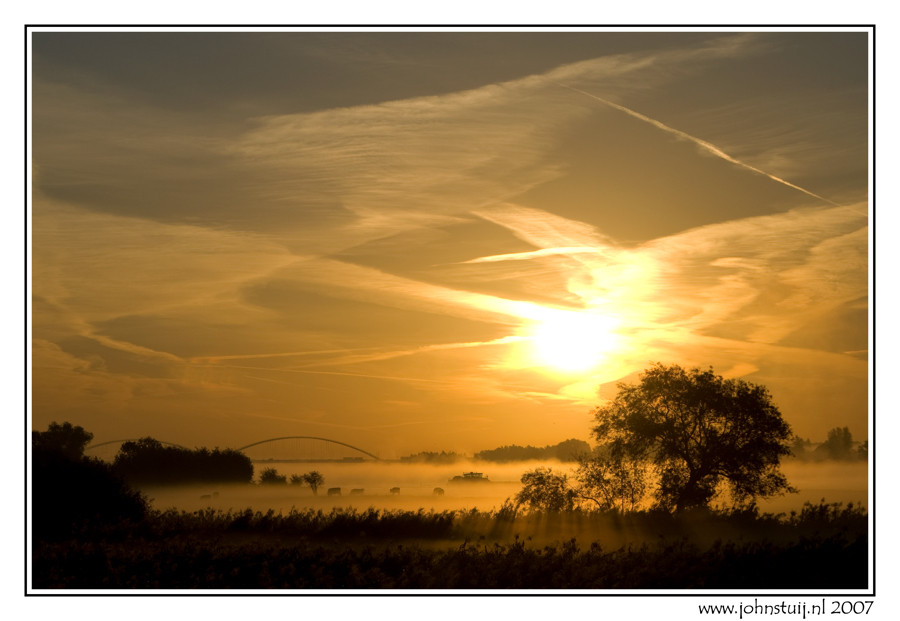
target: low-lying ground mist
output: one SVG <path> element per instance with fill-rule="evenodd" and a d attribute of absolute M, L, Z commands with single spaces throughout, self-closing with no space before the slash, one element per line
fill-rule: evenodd
<path fill-rule="evenodd" d="M 210 508 L 225 511 L 240 511 L 246 509 L 287 513 L 292 510 L 314 509 L 328 511 L 334 507 L 363 509 L 449 511 L 478 509 L 484 511 L 497 510 L 520 490 L 522 474 L 536 467 L 547 466 L 559 472 L 573 473 L 575 464 L 550 461 L 496 464 L 471 461 L 445 465 L 411 464 L 392 462 L 343 463 L 337 462 L 259 462 L 255 464 L 257 481 L 263 468 L 274 468 L 287 478 L 317 469 L 326 479 L 315 496 L 308 486 L 296 484 L 164 487 L 147 488 L 143 490 L 151 500 L 152 508 L 160 510 L 172 508 L 189 511 Z M 799 492 L 759 501 L 761 511 L 778 513 L 798 510 L 806 502 L 851 503 L 868 506 L 867 465 L 863 462 L 811 462 L 789 461 L 781 467 L 788 479 Z M 470 471 L 482 472 L 490 482 L 452 483 L 449 479 Z M 341 495 L 328 495 L 328 488 L 341 488 Z M 444 491 L 440 496 L 434 493 L 435 487 Z M 399 492 L 391 493 L 391 488 L 399 488 Z M 363 490 L 352 495 L 351 490 Z"/>
<path fill-rule="evenodd" d="M 325 481 L 316 494 L 306 485 L 295 484 L 156 487 L 143 489 L 155 509 L 177 508 L 191 511 L 208 507 L 234 511 L 249 508 L 254 510 L 284 512 L 308 508 L 326 510 L 336 507 L 365 509 L 371 507 L 390 510 L 431 510 L 439 512 L 466 509 L 490 510 L 499 508 L 507 498 L 514 496 L 521 486 L 519 481 L 523 472 L 531 468 L 548 464 L 544 462 L 525 462 L 513 464 L 490 464 L 467 462 L 445 465 L 408 464 L 393 462 L 342 463 L 338 462 L 259 462 L 255 464 L 257 475 L 265 468 L 273 468 L 288 478 L 315 470 L 323 474 Z M 451 482 L 452 477 L 471 471 L 481 472 L 488 478 L 487 482 Z M 569 469 L 571 464 L 550 463 L 555 469 Z M 330 488 L 340 488 L 340 495 L 329 495 Z M 443 493 L 435 494 L 436 487 Z"/>
<path fill-rule="evenodd" d="M 673 514 L 650 510 L 626 512 L 581 509 L 559 512 L 534 510 L 508 502 L 520 488 L 520 475 L 534 467 L 549 466 L 560 472 L 571 472 L 575 465 L 550 462 L 495 464 L 412 465 L 401 463 L 269 463 L 257 464 L 257 482 L 264 467 L 274 467 L 285 477 L 315 470 L 326 477 L 316 496 L 307 485 L 283 483 L 144 488 L 152 509 L 139 518 L 86 519 L 32 542 L 33 583 L 36 588 L 289 588 L 293 589 L 488 588 L 865 588 L 868 577 L 868 532 L 866 467 L 860 464 L 787 462 L 783 471 L 802 492 L 771 500 L 750 510 L 705 509 Z M 452 483 L 449 479 L 469 471 L 483 472 L 491 482 Z M 342 495 L 328 495 L 328 489 L 339 487 Z"/>

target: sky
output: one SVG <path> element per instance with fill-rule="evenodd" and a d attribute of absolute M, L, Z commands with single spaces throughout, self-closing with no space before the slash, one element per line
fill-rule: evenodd
<path fill-rule="evenodd" d="M 797 32 L 490 32 L 35 32 L 32 39 L 31 330 L 32 428 L 67 420 L 93 431 L 96 441 L 148 436 L 189 446 L 236 447 L 287 434 L 327 437 L 391 458 L 427 449 L 473 452 L 508 444 L 551 445 L 568 438 L 589 439 L 591 411 L 655 362 L 703 368 L 764 385 L 797 435 L 821 441 L 834 426 L 847 426 L 860 441 L 869 435 L 869 44 L 867 32 L 802 30 Z"/>

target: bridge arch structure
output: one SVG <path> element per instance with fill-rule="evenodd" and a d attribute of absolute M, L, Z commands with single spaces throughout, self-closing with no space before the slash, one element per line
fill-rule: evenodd
<path fill-rule="evenodd" d="M 315 436 L 298 435 L 271 438 L 251 443 L 236 449 L 256 461 L 364 461 L 369 460 L 382 461 L 377 455 L 356 446 L 341 441 Z M 105 461 L 113 461 L 123 443 L 131 441 L 137 442 L 143 438 L 131 438 L 127 439 L 111 440 L 89 445 L 85 449 L 85 455 L 97 457 Z M 185 446 L 176 443 L 158 440 L 163 445 L 188 450 Z"/>
<path fill-rule="evenodd" d="M 307 436 L 283 436 L 258 441 L 236 449 L 246 454 L 254 460 L 275 460 L 282 459 L 286 461 L 296 460 L 311 461 L 362 461 L 366 458 L 377 461 L 382 461 L 377 455 L 353 445 L 336 440 L 315 436 Z"/>

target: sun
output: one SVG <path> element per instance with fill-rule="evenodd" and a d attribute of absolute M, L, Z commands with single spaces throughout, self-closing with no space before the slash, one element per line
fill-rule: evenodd
<path fill-rule="evenodd" d="M 590 312 L 566 311 L 553 311 L 548 313 L 547 317 L 537 322 L 529 329 L 532 348 L 532 360 L 534 364 L 559 372 L 574 373 L 589 371 L 603 363 L 610 352 L 618 346 L 618 337 L 614 331 L 617 322 L 613 318 Z"/>

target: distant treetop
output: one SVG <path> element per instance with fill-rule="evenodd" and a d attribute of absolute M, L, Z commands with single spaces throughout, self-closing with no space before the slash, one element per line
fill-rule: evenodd
<path fill-rule="evenodd" d="M 510 445 L 488 450 L 481 451 L 475 454 L 475 458 L 482 461 L 505 462 L 553 459 L 565 462 L 576 462 L 579 458 L 591 454 L 591 447 L 587 442 L 575 439 L 567 439 L 555 445 L 549 445 L 542 447 Z"/>

